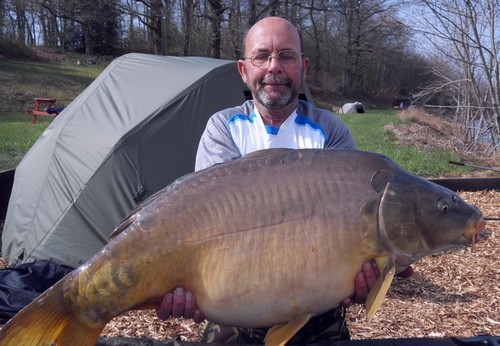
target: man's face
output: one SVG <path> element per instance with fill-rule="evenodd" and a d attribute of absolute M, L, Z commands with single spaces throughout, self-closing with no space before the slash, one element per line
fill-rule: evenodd
<path fill-rule="evenodd" d="M 238 68 L 243 80 L 248 86 L 257 102 L 269 110 L 279 110 L 291 104 L 295 105 L 301 85 L 305 77 L 309 60 L 301 55 L 300 39 L 297 30 L 288 23 L 283 21 L 263 20 L 255 25 L 249 32 L 245 42 L 245 55 L 246 59 L 238 61 Z M 260 60 L 265 66 L 259 66 L 257 57 L 265 57 Z M 267 54 L 273 55 L 268 62 L 265 62 Z M 283 52 L 278 60 L 277 56 L 279 52 Z M 295 55 L 297 59 L 289 59 Z M 254 58 L 253 64 L 250 58 Z"/>

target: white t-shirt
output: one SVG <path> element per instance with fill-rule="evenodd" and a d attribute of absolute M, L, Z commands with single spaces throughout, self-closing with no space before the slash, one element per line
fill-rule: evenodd
<path fill-rule="evenodd" d="M 228 123 L 229 131 L 236 146 L 242 156 L 255 151 L 263 149 L 276 148 L 290 148 L 294 149 L 307 148 L 323 148 L 326 137 L 320 126 L 312 122 L 306 117 L 297 115 L 296 110 L 286 119 L 280 127 L 265 125 L 257 109 L 255 107 L 250 116 L 241 115 L 232 117 Z"/>
<path fill-rule="evenodd" d="M 203 169 L 216 164 L 236 159 L 257 150 L 273 148 L 282 148 L 305 149 L 309 148 L 328 149 L 356 149 L 355 142 L 349 130 L 341 120 L 332 113 L 322 109 L 316 108 L 310 103 L 299 100 L 297 108 L 285 121 L 280 127 L 265 125 L 251 99 L 239 107 L 229 108 L 216 113 L 211 117 L 201 138 L 197 152 L 195 170 Z"/>

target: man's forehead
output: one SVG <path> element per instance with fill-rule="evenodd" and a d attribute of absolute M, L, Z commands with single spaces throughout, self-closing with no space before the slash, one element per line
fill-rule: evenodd
<path fill-rule="evenodd" d="M 248 34 L 246 40 L 245 49 L 250 52 L 259 51 L 271 51 L 275 50 L 277 51 L 289 49 L 296 50 L 300 50 L 300 40 L 297 32 L 295 28 L 280 28 L 276 27 L 270 28 L 262 27 L 264 28 L 253 28 Z"/>

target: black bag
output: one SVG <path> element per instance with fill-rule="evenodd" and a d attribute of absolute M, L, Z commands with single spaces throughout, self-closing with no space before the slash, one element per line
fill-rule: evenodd
<path fill-rule="evenodd" d="M 12 268 L 7 268 L 0 271 L 0 323 L 5 323 L 18 312 L 46 290 L 74 269 L 45 260 L 40 260 L 35 262 L 22 264 Z"/>

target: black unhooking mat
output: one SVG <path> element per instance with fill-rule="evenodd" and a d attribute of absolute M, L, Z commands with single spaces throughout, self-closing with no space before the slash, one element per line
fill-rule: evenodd
<path fill-rule="evenodd" d="M 41 260 L 30 263 L 22 264 L 12 268 L 7 268 L 0 271 L 0 325 L 5 323 L 25 306 L 58 281 L 74 269 L 45 260 Z"/>

